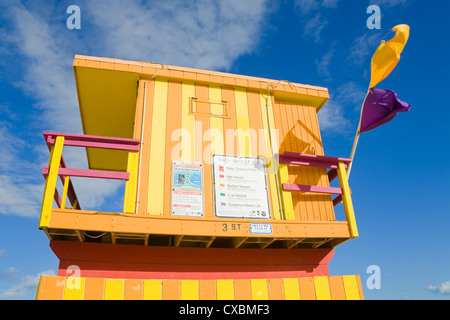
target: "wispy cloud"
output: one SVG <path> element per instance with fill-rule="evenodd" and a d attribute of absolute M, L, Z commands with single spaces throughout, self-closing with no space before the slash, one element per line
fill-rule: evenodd
<path fill-rule="evenodd" d="M 262 34 L 264 18 L 270 9 L 268 0 L 256 0 L 202 1 L 188 2 L 179 0 L 171 1 L 78 1 L 82 18 L 81 30 L 67 30 L 65 22 L 66 17 L 64 3 L 49 4 L 45 1 L 19 1 L 7 0 L 0 4 L 0 16 L 2 20 L 0 31 L 3 40 L 0 46 L 0 72 L 5 79 L 31 97 L 34 102 L 32 106 L 27 106 L 27 113 L 32 115 L 33 121 L 28 124 L 28 129 L 41 139 L 41 131 L 48 130 L 75 133 L 82 132 L 72 65 L 75 53 L 143 61 L 157 61 L 170 64 L 202 68 L 229 69 L 237 58 L 256 49 Z M 12 124 L 21 122 L 25 110 L 5 109 L 1 112 L 8 115 L 11 124 L 0 123 L 0 177 L 2 181 L 0 188 L 0 213 L 38 217 L 44 182 L 39 172 L 49 157 L 44 142 L 32 144 L 23 133 L 19 134 Z M 75 179 L 74 185 L 83 208 L 98 207 L 121 189 L 121 184 L 97 179 Z M 82 168 L 87 167 L 84 151 L 66 149 L 63 154 L 69 167 Z M 23 156 L 26 150 L 29 158 Z"/>
<path fill-rule="evenodd" d="M 0 291 L 0 298 L 9 299 L 15 298 L 18 299 L 25 298 L 31 294 L 35 294 L 39 281 L 41 275 L 54 276 L 55 272 L 52 270 L 48 270 L 35 275 L 26 275 L 19 278 L 16 273 L 18 272 L 16 269 L 10 270 L 10 267 L 7 271 L 10 280 L 14 283 L 10 288 Z M 12 281 L 11 277 L 15 278 Z"/>
<path fill-rule="evenodd" d="M 429 291 L 437 294 L 450 295 L 450 281 L 448 281 L 438 285 L 429 285 L 425 288 Z"/>
<path fill-rule="evenodd" d="M 370 3 L 371 4 L 377 5 L 381 7 L 381 6 L 385 8 L 390 8 L 394 6 L 401 5 L 405 5 L 409 2 L 407 1 L 411 2 L 411 0 L 371 0 Z"/>

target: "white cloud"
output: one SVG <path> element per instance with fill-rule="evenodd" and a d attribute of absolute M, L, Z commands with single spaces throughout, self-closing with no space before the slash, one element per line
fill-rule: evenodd
<path fill-rule="evenodd" d="M 63 3 L 48 4 L 44 1 L 7 1 L 0 4 L 1 25 L 0 32 L 3 41 L 0 45 L 1 63 L 1 74 L 8 75 L 8 79 L 30 96 L 36 102 L 28 111 L 35 115 L 29 126 L 40 137 L 43 130 L 76 133 L 82 132 L 72 65 L 74 53 L 144 61 L 159 61 L 164 63 L 198 68 L 229 69 L 234 61 L 240 56 L 250 52 L 257 47 L 264 25 L 264 19 L 270 8 L 268 0 L 188 1 L 79 1 L 83 29 L 68 31 L 64 19 L 68 17 Z M 40 171 L 47 161 L 49 154 L 44 143 L 31 145 L 26 139 L 14 135 L 16 128 L 0 123 L 0 213 L 35 217 L 39 214 L 44 182 Z M 92 179 L 75 179 L 74 185 L 82 207 L 94 208 L 100 206 L 109 197 L 120 191 L 121 185 L 111 181 Z M 80 168 L 87 166 L 84 151 L 64 149 L 64 157 L 69 167 Z M 5 109 L 1 114 L 8 114 L 11 121 L 20 122 L 23 111 L 14 113 Z M 25 152 L 32 159 L 24 161 Z"/>
<path fill-rule="evenodd" d="M 328 81 L 329 80 L 331 79 L 331 74 L 329 70 L 329 68 L 330 64 L 335 52 L 335 51 L 332 47 L 327 53 L 323 55 L 321 59 L 316 59 L 315 62 L 319 75 L 326 77 Z"/>
<path fill-rule="evenodd" d="M 371 0 L 370 3 L 371 4 L 377 5 L 381 7 L 382 9 L 385 8 L 390 8 L 397 5 L 406 5 L 408 2 L 408 0 Z"/>
<path fill-rule="evenodd" d="M 4 290 L 0 292 L 0 298 L 4 298 L 8 299 L 15 298 L 23 298 L 31 294 L 35 293 L 38 285 L 39 281 L 41 275 L 54 276 L 57 274 L 52 270 L 48 270 L 35 275 L 28 275 L 21 277 L 18 284 L 14 284 L 8 289 Z"/>
<path fill-rule="evenodd" d="M 425 288 L 430 291 L 437 294 L 450 295 L 450 281 L 448 281 L 438 285 L 429 285 Z"/>

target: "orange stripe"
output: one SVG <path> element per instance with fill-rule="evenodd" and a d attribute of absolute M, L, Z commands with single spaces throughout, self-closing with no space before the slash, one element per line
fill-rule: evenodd
<path fill-rule="evenodd" d="M 142 300 L 143 298 L 143 280 L 131 279 L 127 279 L 125 280 L 124 289 L 124 300 Z"/>
<path fill-rule="evenodd" d="M 235 280 L 234 281 L 234 299 L 237 300 L 250 300 L 252 299 L 251 294 L 251 283 L 250 279 L 237 279 Z"/>
<path fill-rule="evenodd" d="M 215 300 L 216 298 L 216 280 L 214 279 L 209 279 L 207 280 L 199 280 L 199 300 Z"/>
<path fill-rule="evenodd" d="M 315 294 L 314 283 L 313 278 L 299 278 L 300 298 L 302 300 L 314 300 L 316 299 Z"/>
<path fill-rule="evenodd" d="M 210 104 L 206 103 L 197 104 L 197 112 L 200 113 L 196 115 L 195 132 L 195 138 L 196 142 L 203 142 L 195 144 L 195 162 L 203 162 L 203 173 L 204 189 L 203 193 L 204 197 L 204 217 L 212 217 L 213 213 L 212 193 L 213 193 L 212 189 L 211 156 L 211 152 L 202 152 L 205 150 L 210 150 L 207 145 L 210 145 L 210 135 L 209 130 L 210 126 L 209 115 L 209 110 L 204 109 Z M 209 101 L 209 87 L 205 85 L 196 84 L 195 87 L 197 99 Z"/>
<path fill-rule="evenodd" d="M 91 278 L 87 277 L 85 283 L 85 287 L 84 300 L 103 300 L 104 296 L 104 279 L 100 278 Z"/>
<path fill-rule="evenodd" d="M 268 282 L 268 294 L 269 300 L 281 300 L 284 298 L 283 289 L 283 280 L 278 278 L 274 279 L 269 279 Z"/>
<path fill-rule="evenodd" d="M 152 122 L 153 113 L 154 89 L 154 80 L 151 81 L 147 81 L 147 87 L 145 100 L 146 108 L 145 106 L 144 125 L 144 134 L 142 143 L 143 143 L 141 151 L 141 169 L 139 175 L 140 182 L 139 187 L 139 195 L 138 214 L 147 214 L 148 193 L 149 173 L 150 145 Z"/>
<path fill-rule="evenodd" d="M 329 284 L 331 296 L 332 301 L 333 300 L 346 300 L 345 293 L 342 277 L 340 276 L 330 276 L 329 279 Z"/>
<path fill-rule="evenodd" d="M 50 277 L 46 277 L 45 282 L 45 286 L 42 297 L 43 297 L 43 300 L 61 300 L 63 299 L 63 295 L 65 284 L 65 277 L 59 276 L 52 276 Z"/>
<path fill-rule="evenodd" d="M 225 142 L 224 146 L 225 154 L 232 155 L 237 155 L 238 145 L 238 140 L 235 134 L 237 128 L 235 96 L 234 89 L 229 87 L 222 87 L 222 99 L 228 102 L 228 112 L 229 118 L 224 118 L 223 123 L 224 137 L 224 142 Z"/>
<path fill-rule="evenodd" d="M 179 300 L 180 298 L 180 281 L 178 280 L 163 280 L 162 285 L 162 300 Z"/>
<path fill-rule="evenodd" d="M 180 148 L 181 139 L 180 134 L 176 134 L 177 129 L 181 129 L 181 117 L 182 89 L 181 82 L 168 81 L 168 94 L 166 118 L 166 131 L 165 140 L 166 144 L 165 153 L 164 187 L 164 208 L 163 215 L 170 215 L 171 193 L 171 186 L 172 164 L 172 160 L 180 160 Z M 172 141 L 172 134 L 175 133 L 173 137 L 176 141 Z"/>

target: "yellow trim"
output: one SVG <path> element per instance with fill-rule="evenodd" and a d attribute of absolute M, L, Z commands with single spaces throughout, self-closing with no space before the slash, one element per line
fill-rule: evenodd
<path fill-rule="evenodd" d="M 83 300 L 84 298 L 84 294 L 85 284 L 86 278 L 82 277 L 67 277 L 65 282 L 64 295 L 64 300 Z"/>
<path fill-rule="evenodd" d="M 210 118 L 210 127 L 211 149 L 211 155 L 216 154 L 224 154 L 224 149 L 223 118 L 212 115 Z M 221 102 L 222 98 L 221 87 L 217 86 L 209 86 L 209 100 L 214 101 Z M 218 104 L 210 104 L 211 108 L 210 113 L 220 114 L 223 113 L 223 106 L 219 106 Z"/>
<path fill-rule="evenodd" d="M 287 220 L 295 220 L 293 203 L 292 198 L 292 194 L 288 191 L 284 191 L 282 188 L 282 184 L 285 183 L 289 183 L 289 180 L 288 165 L 279 163 L 279 175 L 280 191 L 281 195 L 284 214 L 284 219 Z"/>
<path fill-rule="evenodd" d="M 195 96 L 195 85 L 192 83 L 188 83 L 182 82 L 182 104 L 181 109 L 182 115 L 181 120 L 182 124 L 181 139 L 181 160 L 184 161 L 193 162 L 195 155 L 195 115 L 190 114 L 190 98 Z"/>
<path fill-rule="evenodd" d="M 276 167 L 275 162 L 275 158 L 273 157 L 270 138 L 269 134 L 269 130 L 270 130 L 268 121 L 267 112 L 266 99 L 263 94 L 260 94 L 260 100 L 261 114 L 264 132 L 265 145 L 266 147 L 267 161 L 266 165 L 268 165 L 267 174 L 270 186 L 270 194 L 272 202 L 273 212 L 272 214 L 275 220 L 281 220 L 281 214 L 276 183 L 277 185 L 278 181 L 276 181 L 275 173 Z M 274 151 L 278 149 L 274 145 Z M 277 139 L 275 136 L 273 140 Z M 276 132 L 272 132 L 273 134 Z"/>
<path fill-rule="evenodd" d="M 285 300 L 299 300 L 300 298 L 299 285 L 299 279 L 297 278 L 284 278 L 283 281 L 284 292 L 284 296 Z"/>
<path fill-rule="evenodd" d="M 344 287 L 346 299 L 349 300 L 360 300 L 360 296 L 359 292 L 358 285 L 357 277 L 354 275 L 350 275 L 346 276 L 342 276 L 343 280 Z"/>
<path fill-rule="evenodd" d="M 233 300 L 234 298 L 234 281 L 231 279 L 218 279 L 217 282 L 217 300 Z"/>
<path fill-rule="evenodd" d="M 49 171 L 48 175 L 46 179 L 41 210 L 39 225 L 39 228 L 48 227 L 53 203 L 57 180 L 61 159 L 64 142 L 64 137 L 60 136 L 55 138 L 55 142 L 51 149 L 49 161 Z"/>
<path fill-rule="evenodd" d="M 331 300 L 331 295 L 329 285 L 328 277 L 326 276 L 317 276 L 312 279 L 314 279 L 314 283 L 316 298 L 316 300 Z"/>
<path fill-rule="evenodd" d="M 247 93 L 245 89 L 239 88 L 235 88 L 236 117 L 237 123 L 238 145 L 238 151 L 240 156 L 252 156 L 251 139 L 250 135 L 251 135 L 249 124 L 248 108 L 247 97 Z"/>
<path fill-rule="evenodd" d="M 345 214 L 349 227 L 350 235 L 354 238 L 359 236 L 356 224 L 356 221 L 351 196 L 349 185 L 348 183 L 346 171 L 344 163 L 339 162 L 337 171 L 338 175 L 339 183 L 342 190 L 342 200 Z"/>
<path fill-rule="evenodd" d="M 265 279 L 251 279 L 251 286 L 252 300 L 268 300 L 267 280 Z"/>
<path fill-rule="evenodd" d="M 181 300 L 198 300 L 199 298 L 199 281 L 197 280 L 181 280 Z"/>
<path fill-rule="evenodd" d="M 106 279 L 105 282 L 104 299 L 107 300 L 123 300 L 124 288 L 124 280 L 114 279 Z"/>
<path fill-rule="evenodd" d="M 137 186 L 138 175 L 139 159 L 139 152 L 129 152 L 128 156 L 127 171 L 130 175 L 128 180 L 126 181 L 125 188 L 124 203 L 123 212 L 128 213 L 135 213 L 136 206 Z"/>
<path fill-rule="evenodd" d="M 148 190 L 148 214 L 155 215 L 162 215 L 163 211 L 164 199 L 163 195 L 164 187 L 164 173 L 165 151 L 165 141 L 164 137 L 166 132 L 166 115 L 167 107 L 168 85 L 168 81 L 160 80 L 156 79 L 155 82 L 153 112 L 151 133 L 150 152 Z"/>
<path fill-rule="evenodd" d="M 61 201 L 61 209 L 65 209 L 66 207 L 66 203 L 68 190 L 69 186 L 70 178 L 69 176 L 66 176 L 64 180 L 64 186 Z"/>
<path fill-rule="evenodd" d="M 161 300 L 162 298 L 162 280 L 144 280 L 143 289 L 143 299 L 146 300 Z"/>

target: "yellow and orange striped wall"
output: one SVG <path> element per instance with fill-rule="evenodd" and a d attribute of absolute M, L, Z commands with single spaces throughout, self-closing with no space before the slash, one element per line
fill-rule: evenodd
<path fill-rule="evenodd" d="M 36 296 L 36 300 L 364 300 L 359 276 L 350 275 L 348 276 L 327 276 L 296 278 L 255 279 L 179 280 L 151 280 L 88 278 L 83 277 L 41 276 Z"/>

